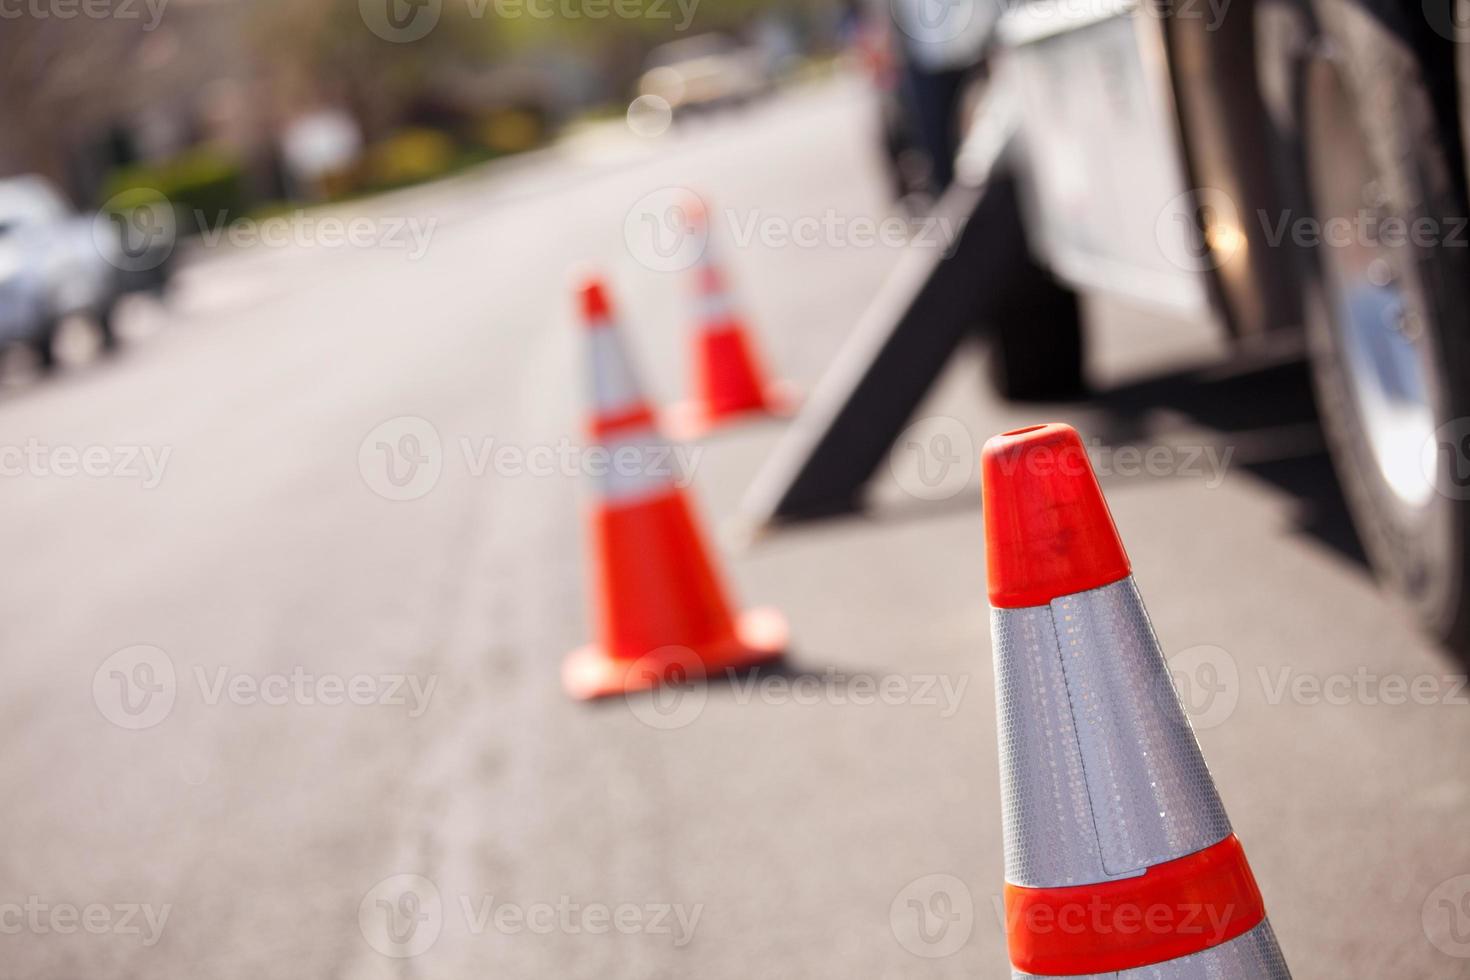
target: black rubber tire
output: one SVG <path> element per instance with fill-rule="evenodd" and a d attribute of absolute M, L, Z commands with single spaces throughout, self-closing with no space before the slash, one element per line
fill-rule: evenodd
<path fill-rule="evenodd" d="M 1333 462 L 1362 544 L 1381 580 L 1404 600 L 1430 635 L 1463 654 L 1470 653 L 1470 483 L 1454 481 L 1468 462 L 1463 438 L 1470 434 L 1470 262 L 1462 239 L 1459 247 L 1408 242 L 1396 258 L 1397 282 L 1409 309 L 1417 311 L 1428 354 L 1427 386 L 1436 426 L 1442 476 L 1427 503 L 1414 509 L 1398 503 L 1374 459 L 1347 372 L 1339 332 L 1334 325 L 1322 247 L 1289 252 L 1299 264 L 1303 306 L 1316 395 Z M 1411 223 L 1428 218 L 1448 241 L 1467 214 L 1453 104 L 1453 76 L 1422 24 L 1404 19 L 1390 0 L 1314 0 L 1301 7 L 1315 40 L 1293 51 L 1263 43 L 1260 55 L 1279 62 L 1265 67 L 1292 81 L 1297 89 L 1276 149 L 1298 155 L 1280 169 L 1297 175 L 1296 198 L 1305 214 L 1322 216 L 1314 191 L 1335 163 L 1317 134 L 1341 116 L 1324 111 L 1333 91 L 1345 91 L 1379 185 L 1387 194 L 1386 213 Z"/>
<path fill-rule="evenodd" d="M 39 368 L 44 374 L 54 371 L 58 365 L 55 349 L 55 342 L 59 325 L 51 324 L 41 331 L 31 340 L 29 344 L 36 355 Z"/>
<path fill-rule="evenodd" d="M 103 310 L 97 318 L 97 326 L 101 348 L 109 352 L 117 350 L 121 342 L 116 331 L 116 304 L 114 303 Z"/>
<path fill-rule="evenodd" d="M 1085 394 L 1085 343 L 1079 303 L 1076 294 L 1056 283 L 1047 272 L 1037 267 L 1027 256 L 1016 270 L 1010 286 L 986 314 L 984 328 L 989 337 L 988 369 L 994 389 L 1006 399 L 1025 402 L 1074 400 Z"/>

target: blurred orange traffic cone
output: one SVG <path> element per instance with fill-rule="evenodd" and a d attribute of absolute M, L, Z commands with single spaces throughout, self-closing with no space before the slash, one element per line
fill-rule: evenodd
<path fill-rule="evenodd" d="M 787 642 L 787 626 L 779 611 L 761 608 L 733 616 L 717 573 L 708 558 L 695 519 L 668 466 L 668 443 L 658 436 L 653 415 L 622 346 L 602 282 L 592 278 L 581 287 L 580 296 L 591 347 L 593 414 L 590 435 L 604 448 L 609 459 L 626 461 L 601 476 L 592 524 L 594 558 L 597 568 L 594 586 L 598 641 L 568 654 L 561 669 L 564 689 L 574 698 L 587 699 L 656 686 L 668 679 L 672 667 L 686 674 L 691 666 L 706 672 L 755 664 L 780 657 Z M 642 464 L 627 466 L 630 456 Z"/>
<path fill-rule="evenodd" d="M 997 688 L 1005 843 L 1005 907 L 1010 958 L 1017 977 L 1113 977 L 1131 980 L 1290 980 L 1241 843 L 1236 838 L 1177 695 L 1131 575 L 1131 568 L 1079 436 L 1070 426 L 1049 423 L 991 438 L 982 455 L 987 556 Z"/>
<path fill-rule="evenodd" d="M 693 341 L 694 394 L 690 400 L 673 407 L 667 420 L 671 434 L 680 439 L 694 438 L 716 427 L 761 415 L 788 415 L 795 400 L 789 385 L 768 382 L 747 328 L 735 308 L 719 264 L 714 260 L 707 209 L 699 197 L 691 195 L 684 209 L 693 234 L 704 236 L 705 246 L 695 266 L 698 320 Z"/>

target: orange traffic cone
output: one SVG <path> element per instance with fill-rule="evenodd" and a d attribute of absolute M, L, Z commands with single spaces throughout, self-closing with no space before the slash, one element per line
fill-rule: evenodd
<path fill-rule="evenodd" d="M 708 211 L 700 198 L 692 195 L 684 210 L 694 235 L 703 235 L 706 244 L 694 268 L 698 299 L 698 320 L 693 342 L 694 393 L 691 399 L 672 408 L 667 422 L 671 434 L 680 439 L 694 438 L 717 427 L 761 415 L 783 415 L 791 412 L 795 399 L 789 385 L 767 382 L 748 330 L 732 302 L 722 270 L 713 257 Z"/>
<path fill-rule="evenodd" d="M 787 626 L 779 611 L 761 608 L 733 616 L 717 573 L 708 558 L 695 519 L 671 472 L 663 471 L 669 454 L 620 341 L 603 285 L 595 278 L 582 285 L 580 295 L 591 346 L 593 409 L 591 435 L 613 460 L 634 457 L 650 465 L 612 467 L 599 481 L 599 497 L 592 521 L 593 550 L 597 568 L 594 586 L 598 641 L 568 654 L 561 669 L 564 689 L 574 698 L 587 699 L 656 686 L 667 679 L 673 666 L 686 673 L 692 665 L 706 672 L 751 665 L 780 657 L 787 643 Z"/>
<path fill-rule="evenodd" d="M 1070 426 L 1050 423 L 991 438 L 981 456 L 1000 741 L 1006 866 L 1005 905 L 1010 958 L 1017 977 L 1113 977 L 1125 980 L 1290 980 L 1241 843 L 1236 838 L 1176 693 L 1131 574 L 1131 568 L 1080 439 Z"/>

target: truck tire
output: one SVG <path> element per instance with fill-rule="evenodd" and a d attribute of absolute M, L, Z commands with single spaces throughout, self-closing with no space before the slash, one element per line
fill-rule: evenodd
<path fill-rule="evenodd" d="M 1034 260 L 1029 249 L 1023 246 L 1006 255 L 1002 263 L 986 271 L 987 292 L 978 312 L 978 329 L 988 343 L 987 367 L 994 390 L 1007 400 L 1024 402 L 1073 400 L 1085 395 L 1085 342 L 1080 304 L 1076 293 L 1062 285 Z M 1017 241 L 1024 242 L 1024 226 L 1015 231 Z"/>
<path fill-rule="evenodd" d="M 1308 43 L 1294 46 L 1261 42 L 1262 77 L 1292 80 L 1292 97 L 1278 115 L 1278 150 L 1291 156 L 1281 173 L 1296 174 L 1298 210 L 1277 227 L 1292 237 L 1278 245 L 1298 263 L 1315 392 L 1332 459 L 1362 544 L 1379 578 L 1408 604 L 1429 634 L 1465 655 L 1470 651 L 1470 392 L 1470 274 L 1460 144 L 1455 122 L 1452 69 L 1422 20 L 1404 18 L 1392 0 L 1312 0 L 1304 5 L 1265 3 L 1257 13 L 1294 6 L 1309 20 Z"/>
<path fill-rule="evenodd" d="M 38 368 L 43 373 L 49 373 L 55 370 L 58 363 L 55 350 L 55 342 L 59 329 L 59 322 L 52 321 L 45 326 L 30 340 L 29 344 L 36 355 Z"/>
<path fill-rule="evenodd" d="M 1054 284 L 1042 284 L 1028 300 L 1026 308 L 999 319 L 990 327 L 990 347 L 988 364 L 994 389 L 1006 399 L 1020 402 L 1073 400 L 1085 394 L 1083 332 L 1076 296 Z"/>
<path fill-rule="evenodd" d="M 116 328 L 116 315 L 117 303 L 115 301 L 110 303 L 98 314 L 96 324 L 98 331 L 100 345 L 102 350 L 108 352 L 116 351 L 119 346 L 119 339 Z"/>

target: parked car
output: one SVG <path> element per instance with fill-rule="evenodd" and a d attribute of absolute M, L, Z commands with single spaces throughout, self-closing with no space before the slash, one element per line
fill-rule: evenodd
<path fill-rule="evenodd" d="M 646 59 L 646 69 L 638 85 L 639 95 L 662 97 L 677 118 L 682 115 L 744 104 L 768 91 L 771 85 L 762 54 L 755 49 L 743 47 L 730 37 L 720 34 L 705 34 L 668 43 L 655 48 Z"/>
<path fill-rule="evenodd" d="M 123 277 L 125 263 L 116 234 L 109 224 L 75 213 L 51 184 L 39 176 L 22 176 L 0 180 L 0 344 L 24 343 L 34 348 L 44 367 L 54 364 L 53 341 L 60 324 L 70 316 L 84 316 L 98 325 L 105 347 L 116 344 L 113 317 L 116 301 L 126 286 Z"/>

